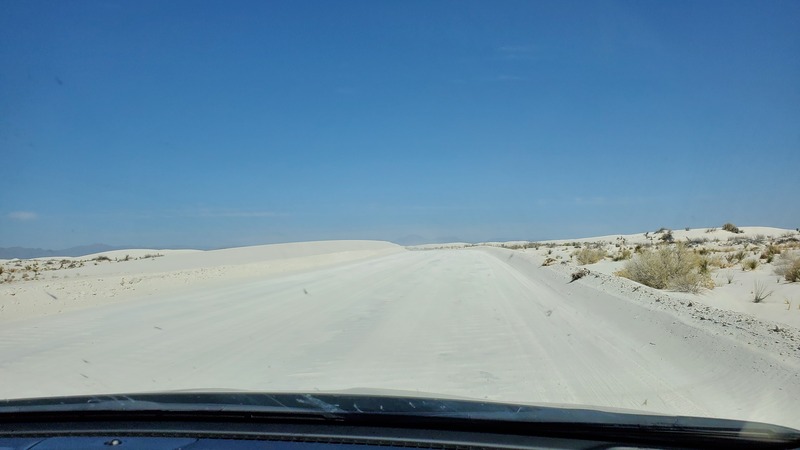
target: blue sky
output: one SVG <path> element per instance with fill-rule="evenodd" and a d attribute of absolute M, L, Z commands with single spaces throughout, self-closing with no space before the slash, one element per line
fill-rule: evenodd
<path fill-rule="evenodd" d="M 63 247 L 99 242 L 115 245 L 216 247 L 320 239 L 382 239 L 467 240 L 564 238 L 671 228 L 718 226 L 723 222 L 796 228 L 800 219 L 800 1 L 617 2 L 449 1 L 79 1 L 5 1 L 0 23 L 0 246 Z"/>

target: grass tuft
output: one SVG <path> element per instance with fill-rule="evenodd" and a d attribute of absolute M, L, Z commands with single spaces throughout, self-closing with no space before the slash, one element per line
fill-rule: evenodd
<path fill-rule="evenodd" d="M 758 260 L 754 258 L 750 258 L 743 261 L 742 262 L 742 267 L 743 271 L 750 270 L 754 270 L 758 267 L 759 263 L 759 261 Z"/>
<path fill-rule="evenodd" d="M 754 283 L 753 298 L 753 303 L 759 303 L 768 297 L 774 292 L 767 290 L 766 284 L 761 282 L 757 281 Z"/>
<path fill-rule="evenodd" d="M 588 248 L 588 247 L 577 251 L 574 255 L 575 255 L 578 262 L 581 265 L 593 264 L 603 259 L 607 256 L 605 250 L 598 248 Z"/>
<path fill-rule="evenodd" d="M 783 276 L 786 281 L 791 282 L 796 282 L 800 281 L 800 254 L 795 253 L 783 252 L 775 263 L 775 273 L 778 275 Z"/>
<path fill-rule="evenodd" d="M 624 269 L 617 274 L 653 288 L 695 293 L 699 292 L 704 288 L 712 289 L 715 285 L 707 273 L 702 273 L 701 259 L 681 243 L 673 246 L 665 247 L 654 251 L 648 250 L 638 255 L 626 264 Z"/>

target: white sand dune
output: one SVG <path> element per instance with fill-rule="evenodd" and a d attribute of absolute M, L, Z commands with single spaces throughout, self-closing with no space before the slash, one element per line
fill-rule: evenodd
<path fill-rule="evenodd" d="M 800 335 L 791 327 L 772 332 L 773 323 L 744 314 L 716 310 L 676 295 L 646 288 L 633 289 L 630 281 L 599 272 L 570 283 L 571 264 L 541 267 L 542 253 L 487 247 L 444 250 L 408 251 L 389 243 L 361 241 L 297 244 L 203 252 L 164 252 L 165 257 L 84 266 L 78 280 L 50 279 L 13 284 L 2 289 L 28 289 L 11 297 L 5 290 L 1 301 L 31 300 L 33 290 L 55 292 L 68 282 L 96 284 L 96 297 L 121 295 L 119 302 L 97 301 L 70 311 L 64 304 L 81 300 L 47 297 L 37 313 L 0 315 L 0 397 L 9 398 L 74 394 L 134 392 L 192 389 L 300 390 L 393 389 L 505 401 L 590 405 L 673 414 L 711 416 L 770 422 L 800 428 Z M 131 285 L 118 285 L 121 277 L 142 279 Z M 109 287 L 96 281 L 101 278 L 114 280 Z"/>
<path fill-rule="evenodd" d="M 0 320 L 10 320 L 62 313 L 66 311 L 150 296 L 161 296 L 182 292 L 189 287 L 208 287 L 278 276 L 289 273 L 320 268 L 403 251 L 402 247 L 384 241 L 320 241 L 233 248 L 209 251 L 136 249 L 105 252 L 77 258 L 39 258 L 42 267 L 58 267 L 60 260 L 82 263 L 80 267 L 40 272 L 38 280 L 0 284 Z M 97 257 L 107 257 L 112 261 L 96 261 Z M 35 260 L 16 263 L 24 267 Z M 52 266 L 43 266 L 45 261 L 56 261 Z M 13 267 L 13 263 L 6 261 L 6 266 Z"/>

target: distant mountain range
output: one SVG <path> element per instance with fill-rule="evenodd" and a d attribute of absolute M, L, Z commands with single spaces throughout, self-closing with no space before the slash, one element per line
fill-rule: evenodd
<path fill-rule="evenodd" d="M 61 256 L 76 257 L 102 252 L 123 249 L 130 247 L 117 247 L 104 244 L 92 244 L 90 245 L 78 246 L 60 250 L 52 250 L 37 248 L 11 247 L 7 248 L 0 248 L 0 259 L 24 259 L 44 257 L 57 257 Z"/>

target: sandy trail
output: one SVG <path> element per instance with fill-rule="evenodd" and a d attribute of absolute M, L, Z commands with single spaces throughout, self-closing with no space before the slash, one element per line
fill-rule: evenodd
<path fill-rule="evenodd" d="M 162 298 L 150 297 L 51 316 L 7 322 L 0 331 L 0 398 L 193 389 L 299 390 L 303 391 L 372 388 L 407 390 L 505 401 L 595 405 L 675 414 L 713 416 L 762 421 L 800 428 L 800 367 L 686 323 L 669 314 L 595 289 L 587 282 L 568 283 L 557 271 L 537 267 L 504 250 L 476 249 L 405 252 L 281 277 L 215 287 L 192 288 Z"/>

